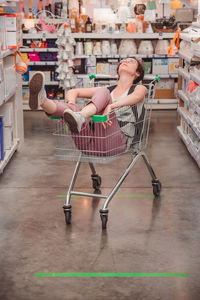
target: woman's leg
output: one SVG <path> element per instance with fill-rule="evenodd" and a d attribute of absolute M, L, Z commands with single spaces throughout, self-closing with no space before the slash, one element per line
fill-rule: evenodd
<path fill-rule="evenodd" d="M 86 120 L 90 117 L 95 114 L 102 114 L 106 106 L 112 101 L 109 90 L 106 88 L 99 88 L 95 93 L 88 104 L 79 112 L 75 113 L 69 109 L 66 109 L 63 114 L 64 120 L 68 125 L 69 126 L 71 131 L 76 134 L 80 133 L 81 131 L 82 126 Z"/>

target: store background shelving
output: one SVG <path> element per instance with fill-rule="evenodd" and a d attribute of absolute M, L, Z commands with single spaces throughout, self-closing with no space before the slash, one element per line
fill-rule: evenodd
<path fill-rule="evenodd" d="M 160 39 L 171 39 L 174 35 L 174 33 L 165 33 L 161 32 L 159 33 L 151 33 L 153 34 L 146 33 L 140 34 L 136 33 L 132 34 L 128 33 L 118 33 L 114 34 L 106 33 L 71 33 L 72 37 L 76 40 L 80 39 L 83 40 L 91 39 L 98 40 L 102 40 L 106 39 L 113 40 L 132 39 L 136 39 L 139 41 L 145 39 L 157 40 Z M 48 39 L 57 39 L 57 33 L 51 33 L 40 32 L 36 33 L 23 33 L 23 40 L 25 41 L 38 40 L 45 41 Z M 176 98 L 171 99 L 155 99 L 153 104 L 153 108 L 158 109 L 176 109 L 178 102 Z M 32 48 L 22 47 L 20 51 L 24 53 L 33 52 L 57 52 L 59 48 Z M 30 66 L 34 66 L 40 68 L 40 66 L 46 66 L 57 65 L 57 61 L 37 61 L 35 62 L 31 61 L 27 63 Z M 136 54 L 135 57 L 143 59 L 164 58 L 170 58 L 167 54 L 163 55 L 159 55 L 155 54 L 148 55 Z M 114 59 L 120 59 L 128 57 L 128 55 L 99 55 L 95 58 L 99 60 Z M 109 75 L 101 74 L 96 74 L 96 82 L 102 79 L 113 80 L 117 80 L 118 76 Z M 164 75 L 158 74 L 162 79 L 177 79 L 179 74 L 168 74 Z M 85 59 L 91 56 L 85 55 L 74 55 L 73 59 Z M 153 80 L 156 76 L 152 74 L 146 74 L 144 80 Z M 77 79 L 88 78 L 89 74 L 77 74 Z M 56 86 L 60 83 L 56 82 L 50 81 L 46 83 L 49 85 Z M 23 109 L 27 109 L 27 105 L 25 105 Z M 28 83 L 23 83 L 26 85 Z"/>
<path fill-rule="evenodd" d="M 0 95 L 1 99 L 1 103 L 0 107 L 1 107 L 6 103 L 11 102 L 9 103 L 13 102 L 14 113 L 13 118 L 13 143 L 11 149 L 5 150 L 4 153 L 4 160 L 0 161 L 0 172 L 1 174 L 15 152 L 22 144 L 24 139 L 23 115 L 23 114 L 21 98 L 22 89 L 21 88 L 21 79 L 20 75 L 16 74 L 16 85 L 10 90 L 8 94 L 5 93 Z M 14 60 L 13 56 L 14 50 L 5 50 L 7 51 L 2 51 L 0 55 L 0 60 L 3 64 L 3 66 L 5 61 L 8 57 L 12 57 L 13 58 L 8 60 L 13 62 L 9 66 L 9 67 L 14 66 Z"/>
<path fill-rule="evenodd" d="M 178 94 L 179 100 L 179 106 L 177 111 L 179 116 L 180 124 L 177 128 L 178 133 L 180 137 L 186 146 L 190 154 L 194 158 L 200 168 L 200 103 L 195 103 L 192 97 L 188 91 L 187 93 L 187 87 L 190 81 L 194 81 L 196 84 L 200 85 L 200 72 L 195 72 L 193 67 L 191 65 L 200 65 L 200 51 L 193 51 L 194 49 L 192 46 L 191 48 L 190 54 L 179 51 L 180 59 L 179 63 L 180 67 L 178 72 L 179 74 L 179 80 L 178 78 L 179 86 Z M 193 38 L 187 34 L 181 34 L 181 38 L 190 43 L 193 43 Z M 196 27 L 200 28 L 200 24 L 194 23 L 192 27 L 196 28 Z M 190 67 L 186 66 L 184 68 L 185 62 L 189 63 Z M 197 36 L 194 37 L 196 40 Z"/>

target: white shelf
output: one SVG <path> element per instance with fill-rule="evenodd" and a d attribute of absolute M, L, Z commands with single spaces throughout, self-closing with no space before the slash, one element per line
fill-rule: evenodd
<path fill-rule="evenodd" d="M 19 139 L 14 139 L 14 143 L 12 148 L 10 149 L 12 150 L 6 150 L 5 153 L 4 160 L 0 162 L 0 173 L 3 173 L 3 171 L 6 166 L 10 160 L 14 153 L 17 149 L 19 144 Z"/>
<path fill-rule="evenodd" d="M 153 99 L 152 103 L 155 104 L 176 104 L 176 108 L 179 102 L 178 99 L 174 99 L 176 98 L 172 99 Z"/>
<path fill-rule="evenodd" d="M 183 77 L 188 80 L 190 80 L 190 73 L 183 69 L 184 68 L 179 68 L 178 71 L 179 74 Z"/>
<path fill-rule="evenodd" d="M 193 50 L 193 55 L 197 57 L 198 58 L 200 58 L 200 52 L 196 50 Z"/>
<path fill-rule="evenodd" d="M 189 123 L 188 122 L 188 118 L 190 118 L 190 115 L 188 111 L 186 111 L 184 107 L 179 107 L 177 111 L 184 119 L 188 125 Z"/>
<path fill-rule="evenodd" d="M 195 74 L 197 73 L 191 72 L 190 73 L 190 79 L 196 82 L 196 83 L 200 85 L 200 75 Z"/>
<path fill-rule="evenodd" d="M 28 104 L 23 104 L 22 108 L 23 107 L 23 109 L 24 111 L 33 111 L 30 108 Z M 43 109 L 42 108 L 38 108 L 36 111 L 42 111 Z M 34 111 L 35 111 L 35 110 Z"/>
<path fill-rule="evenodd" d="M 171 78 L 173 79 L 178 78 L 178 74 L 170 74 L 162 75 L 156 74 L 158 75 L 150 74 L 145 74 L 144 77 L 144 79 L 148 80 L 152 80 L 155 79 L 156 76 L 159 76 L 161 79 L 168 78 L 170 79 Z"/>
<path fill-rule="evenodd" d="M 190 35 L 188 34 L 190 33 L 180 33 L 180 38 L 185 41 L 190 42 L 192 41 L 193 37 Z"/>
<path fill-rule="evenodd" d="M 45 81 L 45 85 L 59 85 L 59 81 L 47 81 L 46 83 Z M 23 85 L 24 86 L 29 85 L 29 82 L 23 82 L 22 86 Z"/>
<path fill-rule="evenodd" d="M 194 158 L 200 168 L 200 155 L 199 151 L 195 146 L 189 136 L 185 134 L 184 133 L 180 125 L 179 127 L 178 125 L 177 130 L 179 134 L 179 135 L 183 141 L 192 157 Z"/>
<path fill-rule="evenodd" d="M 178 90 L 178 94 L 181 99 L 188 105 L 189 105 L 190 100 L 186 94 L 181 90 Z"/>
<path fill-rule="evenodd" d="M 58 62 L 56 61 L 31 61 L 27 62 L 29 64 L 27 65 L 36 66 L 41 66 L 39 65 L 43 66 L 46 65 L 44 66 L 49 65 L 57 65 Z"/>
<path fill-rule="evenodd" d="M 196 112 L 200 117 L 200 107 L 196 105 L 193 101 L 190 101 L 190 105 Z"/>
<path fill-rule="evenodd" d="M 12 54 L 13 54 L 18 50 L 16 49 L 6 49 L 8 50 L 1 51 L 0 58 L 1 59 L 6 57 Z"/>
<path fill-rule="evenodd" d="M 58 48 L 20 48 L 20 52 L 22 53 L 29 52 L 27 53 L 32 52 L 58 52 Z"/>
<path fill-rule="evenodd" d="M 141 34 L 137 33 L 116 33 L 112 34 L 108 33 L 73 33 L 70 35 L 74 38 L 79 39 L 170 39 L 174 37 L 174 33 L 151 33 L 153 34 L 145 33 Z M 42 33 L 39 32 L 34 34 L 29 33 L 27 34 L 23 33 L 23 39 L 41 39 L 45 36 L 48 39 L 57 39 L 57 33 Z"/>
<path fill-rule="evenodd" d="M 199 138 L 200 138 L 200 131 L 193 122 L 191 118 L 191 117 L 190 113 L 183 108 L 184 107 L 179 107 L 177 111 L 183 118 L 188 125 L 189 125 Z"/>
<path fill-rule="evenodd" d="M 49 23 L 54 24 L 63 24 L 64 21 L 63 18 L 54 18 L 56 19 L 49 18 L 45 18 L 45 21 L 48 25 Z M 34 24 L 38 24 L 40 21 L 40 19 L 31 19 L 32 22 L 34 22 Z M 25 19 L 22 19 L 22 24 L 24 24 L 27 19 L 23 18 Z"/>
<path fill-rule="evenodd" d="M 192 60 L 193 56 L 186 53 L 183 53 L 182 50 L 179 50 L 179 56 L 184 59 L 188 62 L 190 63 Z"/>
<path fill-rule="evenodd" d="M 159 104 L 155 103 L 152 104 L 152 109 L 155 110 L 176 110 L 177 108 L 177 104 L 171 103 L 173 104 L 167 104 L 163 103 L 162 105 L 161 101 Z"/>
<path fill-rule="evenodd" d="M 155 79 L 156 76 L 159 76 L 161 78 L 178 78 L 178 74 L 174 74 L 158 75 L 151 74 L 147 74 L 144 76 L 144 80 L 151 80 Z M 96 79 L 118 79 L 118 75 L 111 75 L 99 74 L 95 74 L 96 76 L 95 80 Z M 77 78 L 89 78 L 89 75 L 91 74 L 76 74 Z"/>
<path fill-rule="evenodd" d="M 78 38 L 85 39 L 170 39 L 174 37 L 174 33 L 164 33 L 160 32 L 162 33 L 142 33 L 144 34 L 136 33 L 94 33 L 72 33 L 72 37 L 76 39 L 80 39 Z"/>
<path fill-rule="evenodd" d="M 200 28 L 200 23 L 198 22 L 193 22 L 192 25 L 192 27 Z"/>
<path fill-rule="evenodd" d="M 196 62 L 200 62 L 200 56 L 199 58 L 195 56 L 194 57 L 192 52 L 189 53 L 187 52 L 184 53 L 182 50 L 179 50 L 179 56 L 185 60 L 190 63 L 193 61 Z"/>
<path fill-rule="evenodd" d="M 173 58 L 170 56 L 166 55 L 150 54 L 152 55 L 137 54 L 133 54 L 134 57 L 139 58 Z M 113 58 L 111 59 L 120 58 L 126 58 L 130 56 L 130 54 L 128 55 L 105 55 L 107 56 L 103 55 L 91 55 L 94 56 L 97 58 L 103 59 L 104 58 Z M 74 55 L 73 59 L 80 58 L 88 58 L 92 56 L 87 55 Z M 178 58 L 180 56 L 175 56 L 177 57 L 173 57 L 174 58 Z"/>
<path fill-rule="evenodd" d="M 42 38 L 51 39 L 56 39 L 58 38 L 57 33 L 55 34 L 56 33 L 51 33 L 42 32 L 33 34 L 29 33 L 27 34 L 23 33 L 22 38 L 25 39 L 44 39 Z"/>
<path fill-rule="evenodd" d="M 178 126 L 177 129 L 179 134 L 181 138 L 187 147 L 190 143 L 191 141 L 191 140 L 188 135 L 186 135 L 183 131 L 181 126 Z"/>
<path fill-rule="evenodd" d="M 11 97 L 15 95 L 17 87 L 15 86 L 11 92 L 5 97 L 4 102 L 4 103 L 8 101 Z"/>

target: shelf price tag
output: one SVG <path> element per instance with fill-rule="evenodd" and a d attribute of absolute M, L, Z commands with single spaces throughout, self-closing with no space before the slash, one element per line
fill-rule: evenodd
<path fill-rule="evenodd" d="M 159 37 L 157 38 L 162 39 L 163 39 L 163 32 L 159 32 Z"/>
<path fill-rule="evenodd" d="M 42 32 L 42 40 L 45 41 L 46 41 L 47 36 L 46 32 Z"/>

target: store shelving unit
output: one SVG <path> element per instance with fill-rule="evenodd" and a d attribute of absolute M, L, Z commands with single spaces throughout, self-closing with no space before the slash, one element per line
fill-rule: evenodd
<path fill-rule="evenodd" d="M 16 72 L 16 85 L 11 88 L 13 89 L 9 89 L 9 92 L 6 92 L 7 89 L 4 88 L 4 92 L 0 95 L 1 99 L 0 104 L 1 102 L 0 107 L 2 107 L 6 103 L 13 103 L 14 113 L 12 122 L 13 124 L 13 140 L 12 147 L 9 149 L 4 151 L 4 160 L 0 160 L 0 173 L 2 173 L 15 152 L 20 146 L 23 142 L 24 138 L 23 115 L 23 113 L 21 99 L 21 81 L 20 74 L 19 76 Z M 8 50 L 6 51 L 2 51 L 0 54 L 0 59 L 1 63 L 7 67 L 12 67 L 14 64 L 14 58 L 13 56 L 14 50 Z"/>
<path fill-rule="evenodd" d="M 137 33 L 110 33 L 72 33 L 72 37 L 76 39 L 125 39 L 141 39 L 141 35 L 143 40 L 144 39 L 170 39 L 174 37 L 174 33 L 164 33 L 160 32 L 162 33 L 150 33 L 152 34 L 146 33 L 141 34 Z M 53 33 L 49 33 L 41 32 L 42 33 L 30 34 L 23 34 L 23 39 L 42 39 L 47 38 L 45 39 L 53 38 L 57 38 L 57 34 Z"/>
<path fill-rule="evenodd" d="M 178 72 L 179 74 L 178 84 L 179 92 L 178 90 L 179 106 L 177 112 L 178 112 L 180 124 L 177 128 L 178 133 L 180 137 L 186 146 L 190 154 L 194 158 L 200 168 L 200 103 L 194 102 L 195 98 L 190 96 L 190 94 L 186 90 L 188 84 L 192 79 L 196 84 L 200 85 L 200 74 L 193 71 L 191 67 L 186 66 L 187 69 L 184 68 L 185 62 L 194 64 L 200 64 L 200 52 L 193 52 L 192 49 L 189 55 L 179 50 L 180 60 L 179 65 L 180 67 Z M 188 42 L 192 43 L 193 37 L 189 36 L 185 34 L 181 34 L 181 38 Z M 194 24 L 194 28 L 198 25 Z M 200 23 L 198 26 L 200 27 Z"/>
<path fill-rule="evenodd" d="M 108 39 L 110 40 L 133 39 L 138 39 L 136 40 L 147 39 L 155 40 L 162 39 L 170 39 L 174 37 L 174 33 L 153 33 L 152 34 L 146 33 L 141 34 L 135 33 L 113 33 L 115 34 L 107 33 L 72 33 L 72 37 L 76 40 L 78 39 L 87 40 L 87 39 L 100 40 Z M 57 39 L 57 33 L 51 33 L 39 32 L 35 34 L 23 34 L 23 39 L 26 40 L 34 40 L 34 39 L 46 41 L 46 39 Z M 156 99 L 154 104 L 154 108 L 165 109 L 173 109 L 177 108 L 177 99 L 169 99 L 169 103 L 165 103 L 167 99 Z M 28 48 L 21 48 L 21 52 L 57 52 L 59 48 Z M 136 54 L 135 57 L 140 58 L 148 59 L 159 58 L 169 58 L 169 55 L 156 55 L 158 54 L 146 55 Z M 56 65 L 58 62 L 44 61 L 34 62 L 27 62 L 31 66 L 47 66 Z M 129 55 L 112 55 L 106 56 L 100 55 L 102 56 L 96 56 L 96 59 L 101 60 L 105 60 L 110 58 L 114 58 L 119 59 L 125 58 Z M 97 78 L 96 81 L 103 79 L 117 79 L 118 76 L 107 75 L 101 74 L 97 74 Z M 164 75 L 158 74 L 160 78 L 167 79 L 177 79 L 179 74 L 168 74 Z M 74 55 L 73 59 L 85 59 L 90 57 L 86 55 Z M 152 74 L 145 74 L 145 80 L 153 80 L 156 76 Z M 77 79 L 88 78 L 88 74 L 77 74 Z M 52 82 L 48 82 L 47 85 L 57 85 L 57 83 Z"/>

